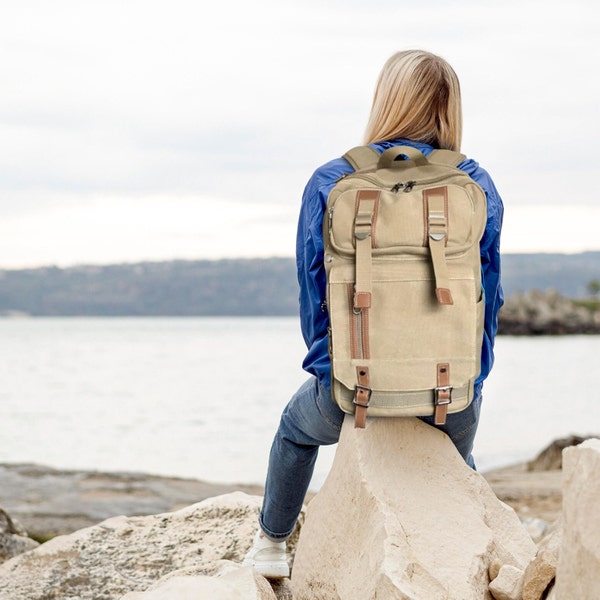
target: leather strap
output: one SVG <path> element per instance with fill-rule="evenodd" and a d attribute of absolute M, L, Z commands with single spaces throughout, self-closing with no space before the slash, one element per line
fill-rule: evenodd
<path fill-rule="evenodd" d="M 446 419 L 448 406 L 451 402 L 452 387 L 450 385 L 450 371 L 448 363 L 441 363 L 437 365 L 437 386 L 435 389 L 435 396 L 434 425 L 443 425 L 446 423 Z"/>
<path fill-rule="evenodd" d="M 358 309 L 353 306 L 356 300 L 355 287 L 354 283 L 348 283 L 349 328 L 350 336 L 350 350 L 352 359 L 370 359 L 370 338 L 369 323 L 369 306 L 364 306 Z"/>
<path fill-rule="evenodd" d="M 445 252 L 448 234 L 448 192 L 447 187 L 440 187 L 423 190 L 423 198 L 426 221 L 426 236 L 432 260 L 435 279 L 435 293 L 439 303 L 443 305 L 453 305 L 453 300 L 450 287 Z"/>
<path fill-rule="evenodd" d="M 355 406 L 355 428 L 364 428 L 366 424 L 367 410 L 369 404 L 371 393 L 369 371 L 368 367 L 363 366 L 359 366 L 356 368 L 357 372 L 357 378 L 358 384 L 355 389 L 355 397 L 353 402 Z"/>

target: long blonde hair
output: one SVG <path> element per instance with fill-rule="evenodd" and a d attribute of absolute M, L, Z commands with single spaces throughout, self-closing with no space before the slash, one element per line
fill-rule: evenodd
<path fill-rule="evenodd" d="M 369 120 L 365 134 L 365 144 L 403 138 L 428 143 L 437 148 L 460 150 L 462 134 L 462 113 L 459 81 L 452 67 L 442 58 L 432 53 L 420 50 L 409 50 L 396 53 L 387 60 L 379 76 L 375 91 Z"/>

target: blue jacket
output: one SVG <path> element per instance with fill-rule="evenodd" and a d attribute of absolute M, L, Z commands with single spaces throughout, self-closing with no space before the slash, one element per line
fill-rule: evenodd
<path fill-rule="evenodd" d="M 303 368 L 318 379 L 325 387 L 330 388 L 331 369 L 328 351 L 328 316 L 324 303 L 326 296 L 326 278 L 323 260 L 324 248 L 322 234 L 323 217 L 328 196 L 337 179 L 354 170 L 344 158 L 337 158 L 318 168 L 307 183 L 302 200 L 297 235 L 296 256 L 300 293 L 299 297 L 301 326 L 308 352 L 303 362 Z M 493 348 L 497 327 L 498 312 L 503 303 L 503 294 L 500 281 L 500 254 L 499 245 L 503 214 L 503 204 L 490 176 L 473 159 L 467 159 L 458 166 L 464 171 L 483 189 L 487 197 L 487 225 L 480 244 L 482 268 L 482 277 L 486 303 L 484 331 L 481 360 L 481 371 L 476 383 L 478 389 L 491 370 L 494 358 Z M 433 146 L 402 139 L 372 145 L 380 152 L 395 145 L 411 145 L 427 155 L 433 150 Z"/>

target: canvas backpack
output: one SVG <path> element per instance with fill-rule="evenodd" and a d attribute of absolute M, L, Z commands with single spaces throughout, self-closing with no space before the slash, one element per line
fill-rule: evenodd
<path fill-rule="evenodd" d="M 436 424 L 445 424 L 447 414 L 465 409 L 472 401 L 474 382 L 480 371 L 484 310 L 479 243 L 485 229 L 487 214 L 485 193 L 468 175 L 457 167 L 465 156 L 448 150 L 435 150 L 427 157 L 410 146 L 396 146 L 380 154 L 368 146 L 354 148 L 344 156 L 356 170 L 338 180 L 328 197 L 323 226 L 324 258 L 327 280 L 327 306 L 330 322 L 329 341 L 332 375 L 332 396 L 345 413 L 355 414 L 355 427 L 365 427 L 366 415 L 392 417 L 433 415 Z"/>

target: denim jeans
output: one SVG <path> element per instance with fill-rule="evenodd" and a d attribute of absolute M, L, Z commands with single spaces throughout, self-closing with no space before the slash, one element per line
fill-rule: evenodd
<path fill-rule="evenodd" d="M 313 473 L 319 446 L 337 443 L 345 414 L 332 399 L 330 391 L 319 383 L 315 377 L 311 377 L 297 391 L 284 410 L 271 449 L 262 510 L 259 517 L 260 526 L 268 537 L 275 540 L 284 540 L 292 534 Z M 482 385 L 477 385 L 475 391 L 475 398 L 469 407 L 463 411 L 448 415 L 445 426 L 436 426 L 450 437 L 467 464 L 476 469 L 471 453 L 480 413 Z M 433 426 L 433 417 L 424 417 L 423 421 Z"/>

